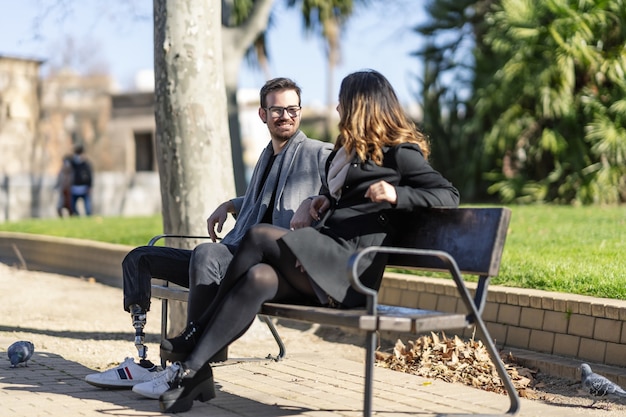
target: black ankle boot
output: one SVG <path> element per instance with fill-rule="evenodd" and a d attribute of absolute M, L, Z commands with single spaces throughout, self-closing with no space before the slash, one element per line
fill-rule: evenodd
<path fill-rule="evenodd" d="M 216 396 L 212 370 L 209 364 L 204 366 L 198 371 L 194 373 L 187 369 L 181 364 L 178 372 L 171 384 L 171 388 L 160 396 L 159 401 L 161 411 L 168 413 L 174 413 L 185 412 L 191 409 L 194 400 L 198 400 L 202 402 L 208 401 Z"/>
<path fill-rule="evenodd" d="M 201 335 L 201 329 L 191 321 L 180 335 L 171 339 L 166 339 L 161 342 L 160 347 L 160 353 L 162 360 L 174 362 L 180 361 L 184 361 L 194 348 Z"/>

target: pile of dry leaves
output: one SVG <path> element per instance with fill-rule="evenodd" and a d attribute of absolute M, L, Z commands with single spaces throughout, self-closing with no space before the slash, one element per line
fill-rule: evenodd
<path fill-rule="evenodd" d="M 430 336 L 422 336 L 414 341 L 408 341 L 406 346 L 398 339 L 392 353 L 376 352 L 377 366 L 430 378 L 435 378 L 450 382 L 458 382 L 488 391 L 500 393 L 505 393 L 503 385 L 485 347 L 481 341 L 474 340 L 464 341 L 458 337 L 447 338 L 445 334 L 439 335 L 432 332 Z M 537 396 L 533 389 L 536 371 L 515 364 L 514 358 L 502 358 L 509 375 L 520 396 L 527 398 L 536 398 Z"/>

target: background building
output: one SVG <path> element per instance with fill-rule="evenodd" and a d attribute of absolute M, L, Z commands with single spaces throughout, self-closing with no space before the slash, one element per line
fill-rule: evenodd
<path fill-rule="evenodd" d="M 58 198 L 57 178 L 64 156 L 71 153 L 75 144 L 83 144 L 86 156 L 92 163 L 94 170 L 94 185 L 92 191 L 93 215 L 112 216 L 131 216 L 161 214 L 161 203 L 155 140 L 155 102 L 152 72 L 139 74 L 136 91 L 115 93 L 111 77 L 102 74 L 81 75 L 69 70 L 58 71 L 42 79 L 39 74 L 41 61 L 30 59 L 0 56 L 0 222 L 36 217 L 55 217 Z M 242 90 L 237 93 L 247 179 L 269 139 L 266 127 L 259 119 L 258 112 L 259 103 L 258 90 Z M 321 137 L 314 132 L 323 132 L 323 118 L 313 109 L 303 109 L 302 129 L 311 137 Z"/>

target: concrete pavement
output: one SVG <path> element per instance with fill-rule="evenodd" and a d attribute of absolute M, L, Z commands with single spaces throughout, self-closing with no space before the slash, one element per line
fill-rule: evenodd
<path fill-rule="evenodd" d="M 142 398 L 131 391 L 99 389 L 84 382 L 84 375 L 107 368 L 133 350 L 130 318 L 121 308 L 122 298 L 121 290 L 86 279 L 16 269 L 0 263 L 0 353 L 3 359 L 0 363 L 0 415 L 7 417 L 20 416 L 160 416 L 158 401 Z M 329 340 L 315 327 L 280 322 L 278 328 L 287 345 L 287 357 L 280 362 L 264 359 L 240 361 L 232 358 L 261 358 L 277 349 L 269 333 L 261 324 L 255 324 L 248 333 L 231 347 L 229 362 L 213 367 L 219 395 L 208 403 L 197 403 L 185 416 L 255 417 L 298 416 L 326 417 L 337 416 L 356 417 L 362 415 L 363 371 L 363 349 L 357 345 Z M 375 372 L 374 395 L 374 415 L 389 417 L 416 415 L 423 417 L 451 414 L 481 415 L 502 413 L 508 409 L 508 397 L 457 384 L 453 384 L 378 368 Z M 548 416 L 597 415 L 598 409 L 552 405 L 538 401 L 522 400 L 521 416 Z M 8 346 L 16 340 L 32 340 L 37 350 L 28 367 L 10 368 L 6 353 Z M 155 361 L 158 341 L 159 303 L 154 303 L 148 319 L 149 357 Z M 602 416 L 612 417 L 624 412 L 600 410 Z"/>

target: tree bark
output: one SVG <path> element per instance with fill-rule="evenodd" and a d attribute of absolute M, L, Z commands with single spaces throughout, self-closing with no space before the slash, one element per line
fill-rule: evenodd
<path fill-rule="evenodd" d="M 235 196 L 231 150 L 228 128 L 227 107 L 224 80 L 221 30 L 221 0 L 154 0 L 154 54 L 156 110 L 156 146 L 161 188 L 164 233 L 197 234 L 206 234 L 206 218 L 218 204 Z M 193 247 L 194 241 L 186 244 Z"/>
<path fill-rule="evenodd" d="M 154 0 L 154 42 L 156 146 L 161 191 L 163 226 L 164 232 L 188 235 L 206 235 L 206 218 L 222 202 L 235 196 L 231 147 L 229 137 L 221 36 L 221 0 Z M 171 301 L 168 337 L 174 336 L 186 326 L 186 309 L 183 303 Z M 198 241 L 167 241 L 168 245 L 193 248 Z"/>

